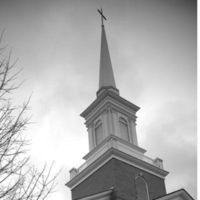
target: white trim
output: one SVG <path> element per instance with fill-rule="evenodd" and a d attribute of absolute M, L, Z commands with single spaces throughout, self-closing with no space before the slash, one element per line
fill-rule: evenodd
<path fill-rule="evenodd" d="M 89 126 L 87 129 L 88 133 L 89 144 L 89 148 L 90 152 L 95 146 L 94 145 L 93 137 L 92 126 Z"/>
<path fill-rule="evenodd" d="M 118 156 L 113 155 L 112 158 L 115 158 L 130 165 L 143 170 L 149 173 L 159 177 L 163 179 L 165 179 L 165 176 L 163 176 L 157 173 L 145 168 L 146 167 L 141 167 L 141 165 L 139 165 L 130 161 L 127 160 Z"/>
<path fill-rule="evenodd" d="M 154 166 L 149 165 L 148 169 L 144 166 L 141 165 L 146 163 L 144 161 L 137 159 L 138 165 L 136 162 L 128 160 L 129 159 L 124 157 L 124 158 L 120 155 L 113 155 L 117 153 L 114 152 L 117 152 L 122 153 L 116 149 L 110 152 L 106 152 L 104 155 L 108 154 L 108 158 L 105 159 L 105 157 L 100 159 L 98 159 L 90 165 L 83 168 L 85 169 L 79 173 L 72 179 L 66 184 L 66 185 L 72 189 L 74 188 L 95 172 L 110 160 L 114 158 L 119 160 L 130 165 L 140 169 L 154 175 L 163 179 L 164 179 L 168 172 L 164 171 L 165 170 L 160 169 L 160 173 L 159 172 L 155 172 L 155 169 L 159 169 Z M 85 170 L 88 169 L 89 171 L 89 173 L 86 171 Z M 98 163 L 98 165 L 96 164 L 95 166 L 95 163 Z M 150 169 L 152 166 L 152 170 Z M 90 167 L 92 169 L 89 169 Z M 78 181 L 76 180 L 77 178 L 78 180 Z M 94 164 L 93 166 L 91 165 Z M 78 177 L 81 176 L 83 177 Z M 102 160 L 103 158 L 103 162 Z M 84 164 L 86 164 L 85 162 Z"/>
<path fill-rule="evenodd" d="M 98 107 L 98 104 L 102 103 L 108 96 L 111 100 L 115 100 L 118 104 L 122 104 L 127 108 L 129 109 L 127 110 L 132 110 L 134 113 L 138 111 L 141 108 L 123 98 L 120 96 L 108 91 L 107 91 L 103 94 L 105 95 L 99 96 L 95 101 L 94 100 L 92 104 L 81 113 L 81 116 L 85 118 L 86 119 L 88 119 L 88 115 L 90 115 L 92 111 Z"/>
<path fill-rule="evenodd" d="M 70 182 L 74 180 L 73 179 L 69 181 L 66 185 L 69 187 L 70 187 L 71 190 L 81 183 L 83 181 L 89 177 L 89 176 L 95 172 L 101 167 L 105 164 L 110 160 L 113 158 L 110 158 L 112 157 L 108 158 L 97 167 L 90 171 L 90 173 L 86 173 L 88 174 L 83 177 L 84 178 L 79 179 L 79 181 L 74 184 L 71 185 Z M 83 172 L 84 171 L 80 172 L 83 173 Z M 79 172 L 78 176 L 80 174 Z"/>
<path fill-rule="evenodd" d="M 147 162 L 151 163 L 149 164 L 154 164 L 154 160 L 153 160 L 143 154 L 147 151 L 143 149 L 122 139 L 119 137 L 112 135 L 104 139 L 101 143 L 91 151 L 82 158 L 89 162 L 89 160 L 93 159 L 93 161 L 103 154 L 102 153 L 112 147 L 118 149 L 122 150 L 121 151 L 134 157 L 140 158 Z M 116 143 L 113 145 L 111 144 Z"/>
<path fill-rule="evenodd" d="M 116 100 L 109 96 L 107 96 L 100 102 L 99 103 L 96 107 L 92 109 L 90 113 L 89 112 L 86 118 L 85 116 L 86 122 L 86 124 L 90 124 L 93 119 L 98 117 L 102 110 L 106 109 L 107 105 L 109 106 L 109 104 L 112 108 L 121 113 L 127 115 L 135 120 L 136 120 L 137 117 L 135 116 L 136 112 L 135 110 L 131 109 L 125 105 L 124 105 L 120 102 L 116 101 Z"/>

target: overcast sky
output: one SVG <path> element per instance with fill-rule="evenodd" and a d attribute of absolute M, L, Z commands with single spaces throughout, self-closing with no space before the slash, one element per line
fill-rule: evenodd
<path fill-rule="evenodd" d="M 58 192 L 52 195 L 52 199 L 71 200 L 70 191 L 64 184 L 69 180 L 68 171 L 73 167 L 78 167 L 83 162 L 82 158 L 88 151 L 88 138 L 84 121 L 79 115 L 96 97 L 96 92 L 98 88 L 98 80 L 100 49 L 100 36 L 101 32 L 100 19 L 97 9 L 102 7 L 107 18 L 105 25 L 108 43 L 117 87 L 120 91 L 120 95 L 142 108 L 137 114 L 137 133 L 140 147 L 147 149 L 147 155 L 153 158 L 158 157 L 163 159 L 165 169 L 170 172 L 166 179 L 167 193 L 184 187 L 195 199 L 197 194 L 196 179 L 197 179 L 196 166 L 196 84 L 196 2 L 191 0 L 92 0 L 0 0 L 0 30 L 5 29 L 4 41 L 12 50 L 13 58 L 19 58 L 17 66 L 24 68 L 18 79 L 25 81 L 15 96 L 16 103 L 20 104 L 32 94 L 30 115 L 31 113 L 34 124 L 30 125 L 26 132 L 32 141 L 31 152 L 33 162 L 38 166 L 45 162 L 49 163 L 55 159 L 55 169 L 62 167 L 63 171 L 59 177 Z"/>

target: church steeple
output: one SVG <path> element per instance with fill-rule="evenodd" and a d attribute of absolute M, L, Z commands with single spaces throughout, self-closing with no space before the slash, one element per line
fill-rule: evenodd
<path fill-rule="evenodd" d="M 144 200 L 155 199 L 166 194 L 164 179 L 168 172 L 163 169 L 162 159 L 157 158 L 153 159 L 145 155 L 146 150 L 140 147 L 138 143 L 136 129 L 136 113 L 141 108 L 121 97 L 116 86 L 108 48 L 103 20 L 106 19 L 101 9 L 97 11 L 101 14 L 102 28 L 101 43 L 100 66 L 99 89 L 97 92 L 97 97 L 81 114 L 85 121 L 88 133 L 89 145 L 89 152 L 82 158 L 86 161 L 78 168 L 73 168 L 70 172 L 70 181 L 66 184 L 72 190 L 72 200 L 109 200 L 113 199 L 124 200 Z"/>
<path fill-rule="evenodd" d="M 110 55 L 108 46 L 106 36 L 105 30 L 103 22 L 104 18 L 106 20 L 105 15 L 104 17 L 103 13 L 102 9 L 97 11 L 101 14 L 102 26 L 101 24 L 102 29 L 101 34 L 101 45 L 100 58 L 100 62 L 99 81 L 99 89 L 97 93 L 97 95 L 101 94 L 101 92 L 107 89 L 111 90 L 118 94 L 119 94 L 118 90 L 116 87 L 115 78 L 114 80 L 114 75 L 112 67 Z"/>

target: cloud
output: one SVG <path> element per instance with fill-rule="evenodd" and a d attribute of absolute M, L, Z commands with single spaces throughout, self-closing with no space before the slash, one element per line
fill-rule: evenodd
<path fill-rule="evenodd" d="M 164 104 L 159 108 L 153 112 L 160 113 L 159 115 L 155 114 L 152 115 L 153 118 L 150 123 L 146 125 L 145 129 L 139 130 L 143 132 L 142 142 L 141 146 L 146 146 L 144 147 L 148 150 L 148 154 L 152 157 L 159 157 L 163 158 L 165 170 L 169 171 L 170 173 L 167 178 L 167 185 L 168 191 L 172 191 L 176 188 L 177 189 L 184 188 L 196 196 L 195 187 L 197 180 L 197 149 L 196 120 L 196 109 L 195 105 L 189 106 L 182 100 L 175 102 L 168 102 Z"/>
<path fill-rule="evenodd" d="M 47 160 L 56 159 L 57 163 L 65 168 L 60 180 L 62 185 L 68 177 L 67 172 L 73 166 L 77 167 L 82 163 L 81 159 L 88 151 L 88 138 L 84 120 L 78 116 L 95 98 L 98 87 L 98 78 L 100 46 L 100 20 L 96 9 L 102 6 L 108 19 L 105 24 L 108 42 L 117 86 L 121 96 L 142 107 L 138 114 L 138 137 L 140 146 L 146 148 L 148 154 L 152 157 L 158 156 L 163 158 L 165 168 L 171 172 L 167 179 L 167 188 L 171 191 L 175 188 L 184 187 L 195 196 L 196 192 L 196 1 L 172 0 L 114 1 L 101 1 L 42 0 L 19 0 L 11 1 L 0 0 L 0 7 L 1 29 L 6 28 L 5 42 L 12 47 L 14 55 L 20 58 L 18 65 L 24 69 L 19 80 L 26 80 L 24 84 L 19 90 L 16 99 L 20 102 L 33 92 L 31 104 L 34 124 L 28 129 L 27 133 L 33 142 L 32 150 L 35 164 Z M 62 194 L 58 197 L 63 199 L 70 198 L 69 189 L 62 187 Z"/>

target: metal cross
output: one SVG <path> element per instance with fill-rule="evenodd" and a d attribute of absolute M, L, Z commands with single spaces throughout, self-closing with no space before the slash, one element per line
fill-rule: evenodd
<path fill-rule="evenodd" d="M 107 20 L 105 16 L 103 15 L 103 11 L 101 7 L 101 10 L 97 9 L 98 13 L 99 12 L 101 16 L 102 27 L 104 25 L 103 22 L 103 20 Z"/>

